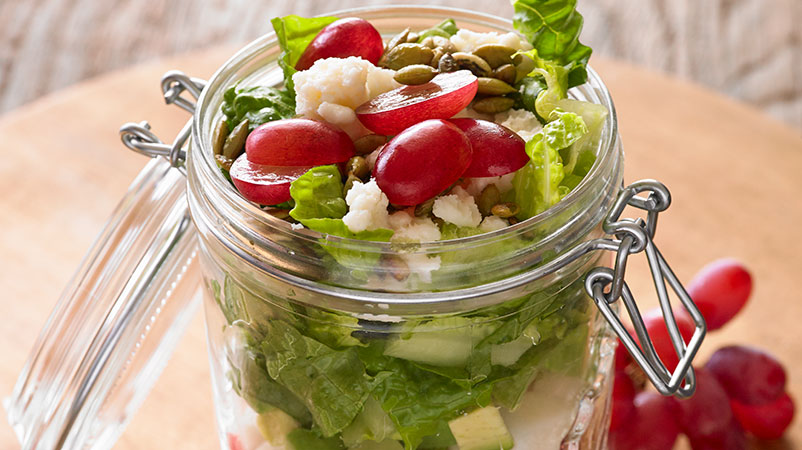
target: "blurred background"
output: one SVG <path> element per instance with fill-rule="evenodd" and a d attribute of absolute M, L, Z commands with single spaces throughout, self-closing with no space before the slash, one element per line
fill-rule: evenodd
<path fill-rule="evenodd" d="M 241 44 L 270 31 L 269 17 L 288 14 L 311 15 L 355 6 L 404 3 L 454 6 L 510 17 L 512 9 L 507 0 L 265 0 L 103 0 L 0 0 L 0 114 L 53 91 L 92 77 L 141 62 L 218 44 Z M 595 49 L 596 55 L 623 60 L 689 79 L 755 106 L 802 131 L 802 0 L 579 0 L 579 8 L 586 18 L 583 41 Z"/>

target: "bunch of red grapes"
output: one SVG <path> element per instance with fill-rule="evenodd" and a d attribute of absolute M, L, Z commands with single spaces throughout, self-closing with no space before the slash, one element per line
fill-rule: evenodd
<path fill-rule="evenodd" d="M 612 418 L 609 437 L 611 450 L 671 450 L 680 434 L 687 435 L 693 450 L 737 450 L 746 448 L 748 433 L 759 439 L 780 439 L 794 417 L 794 404 L 786 389 L 786 374 L 782 365 L 766 352 L 748 346 L 729 346 L 718 349 L 703 367 L 695 367 L 697 386 L 695 395 L 684 400 L 663 396 L 653 390 L 646 390 L 647 378 L 620 344 L 616 352 Z M 721 328 L 743 308 L 752 291 L 752 278 L 743 265 L 733 260 L 718 260 L 703 268 L 686 288 L 705 318 L 710 332 Z M 678 361 L 660 310 L 656 309 L 644 314 L 644 322 L 656 351 L 668 369 L 673 371 Z M 678 328 L 687 342 L 691 339 L 695 328 L 692 320 L 683 309 L 676 312 Z"/>

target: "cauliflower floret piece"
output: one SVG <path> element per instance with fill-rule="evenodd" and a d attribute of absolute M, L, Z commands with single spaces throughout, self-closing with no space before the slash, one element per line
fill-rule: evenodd
<path fill-rule="evenodd" d="M 472 52 L 482 45 L 489 44 L 499 44 L 507 46 L 517 50 L 528 50 L 532 48 L 531 44 L 520 38 L 517 34 L 510 32 L 503 34 L 495 32 L 482 33 L 464 29 L 460 29 L 455 35 L 450 38 L 451 42 L 455 45 L 458 50 L 462 52 Z"/>
<path fill-rule="evenodd" d="M 534 135 L 542 131 L 542 125 L 535 115 L 529 111 L 521 109 L 512 109 L 495 115 L 495 121 L 501 125 L 506 127 L 515 132 L 523 139 L 527 141 L 531 140 Z"/>
<path fill-rule="evenodd" d="M 389 204 L 389 200 L 376 183 L 374 179 L 366 183 L 354 182 L 353 186 L 346 195 L 346 202 L 349 207 L 349 211 L 342 219 L 345 224 L 351 232 L 357 233 L 362 231 L 371 230 L 388 227 L 388 215 L 387 208 Z"/>
<path fill-rule="evenodd" d="M 496 177 L 480 177 L 468 178 L 468 183 L 465 188 L 468 193 L 477 199 L 482 191 L 488 186 L 492 184 L 496 185 L 500 193 L 503 194 L 512 189 L 512 182 L 516 173 L 512 171 L 512 173 Z"/>
<path fill-rule="evenodd" d="M 451 194 L 439 197 L 435 200 L 432 211 L 435 216 L 461 227 L 477 227 L 482 220 L 482 216 L 476 204 L 473 196 L 459 186 L 451 190 Z"/>
<path fill-rule="evenodd" d="M 496 216 L 491 215 L 483 219 L 483 220 L 479 226 L 479 228 L 481 231 L 486 233 L 502 229 L 509 225 L 507 221 L 503 219 Z"/>
<path fill-rule="evenodd" d="M 388 223 L 394 233 L 391 239 L 394 242 L 430 242 L 440 240 L 441 234 L 438 226 L 432 220 L 427 217 L 417 217 L 405 211 L 399 211 L 390 215 Z"/>
<path fill-rule="evenodd" d="M 379 68 L 359 57 L 349 57 L 347 58 L 327 58 L 316 61 L 309 69 L 295 73 L 293 77 L 296 94 L 296 113 L 311 119 L 324 120 L 340 127 L 353 138 L 363 135 L 366 131 L 352 111 L 363 103 L 382 93 L 400 86 L 393 78 L 395 71 Z M 350 115 L 342 109 L 347 108 L 351 110 Z"/>
<path fill-rule="evenodd" d="M 441 267 L 441 260 L 440 256 L 430 256 L 420 253 L 400 253 L 400 257 L 404 260 L 408 267 L 410 275 L 417 275 L 420 280 L 425 283 L 430 283 L 432 280 L 431 273 Z"/>

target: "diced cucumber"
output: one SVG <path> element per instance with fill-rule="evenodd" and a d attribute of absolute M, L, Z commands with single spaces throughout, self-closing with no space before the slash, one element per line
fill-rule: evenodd
<path fill-rule="evenodd" d="M 287 435 L 299 426 L 298 422 L 293 418 L 278 408 L 267 411 L 257 416 L 256 424 L 262 435 L 272 446 L 282 447 L 286 445 L 287 439 Z"/>
<path fill-rule="evenodd" d="M 450 429 L 457 442 L 459 450 L 509 450 L 513 448 L 514 442 L 497 408 L 491 405 L 474 411 L 449 422 Z"/>
<path fill-rule="evenodd" d="M 488 323 L 481 323 L 465 318 L 455 317 L 451 318 L 434 320 L 416 326 L 398 338 L 388 342 L 384 351 L 385 355 L 431 365 L 443 367 L 460 367 L 465 366 L 475 345 L 494 331 L 496 325 Z"/>

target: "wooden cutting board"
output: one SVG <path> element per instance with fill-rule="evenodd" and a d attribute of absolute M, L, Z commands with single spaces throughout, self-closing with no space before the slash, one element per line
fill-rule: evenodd
<path fill-rule="evenodd" d="M 745 261 L 755 274 L 756 286 L 753 298 L 743 313 L 723 330 L 708 336 L 700 360 L 725 343 L 749 343 L 771 350 L 787 365 L 791 394 L 802 402 L 802 302 L 797 285 L 802 267 L 802 248 L 798 231 L 802 222 L 802 135 L 744 106 L 688 83 L 617 62 L 598 60 L 594 63 L 615 97 L 626 154 L 626 181 L 655 177 L 671 187 L 674 203 L 662 216 L 656 241 L 679 277 L 687 281 L 704 263 L 727 255 Z M 195 76 L 208 77 L 234 49 L 216 48 L 121 71 L 64 90 L 0 117 L 0 283 L 4 293 L 0 314 L 5 319 L 0 331 L 0 396 L 8 396 L 35 339 L 66 282 L 129 183 L 146 160 L 120 146 L 117 129 L 124 122 L 148 119 L 159 136 L 171 140 L 188 116 L 177 108 L 163 106 L 158 83 L 164 70 L 179 68 Z M 151 394 L 116 446 L 125 449 L 219 449 L 213 419 L 209 374 L 202 318 L 198 316 Z M 655 302 L 644 260 L 636 258 L 626 276 L 639 301 L 650 307 Z M 755 443 L 755 448 L 802 449 L 802 428 L 797 418 L 784 442 Z M 0 421 L 0 449 L 19 447 L 6 421 Z"/>

